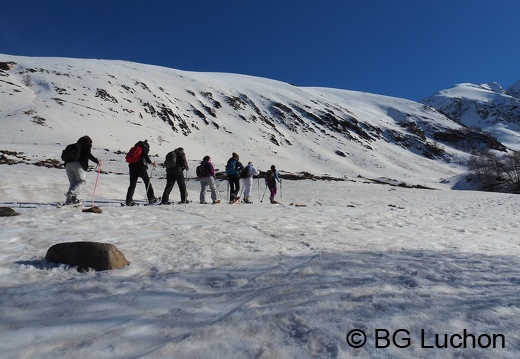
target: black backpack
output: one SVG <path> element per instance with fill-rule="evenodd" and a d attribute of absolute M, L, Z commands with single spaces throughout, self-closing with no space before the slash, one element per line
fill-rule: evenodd
<path fill-rule="evenodd" d="M 164 165 L 168 170 L 168 168 L 172 168 L 176 166 L 177 154 L 177 152 L 176 151 L 172 151 L 167 154 L 165 160 Z"/>
<path fill-rule="evenodd" d="M 275 180 L 274 172 L 272 170 L 268 170 L 266 174 L 266 182 L 271 182 Z"/>
<path fill-rule="evenodd" d="M 243 178 L 247 178 L 249 177 L 249 173 L 250 167 L 249 165 L 247 166 L 245 166 L 240 173 L 240 177 Z"/>
<path fill-rule="evenodd" d="M 66 146 L 66 147 L 62 152 L 61 158 L 65 163 L 77 161 L 79 160 L 81 149 L 81 145 L 78 143 L 74 143 Z"/>
<path fill-rule="evenodd" d="M 206 163 L 204 162 L 197 166 L 196 169 L 196 173 L 197 177 L 202 178 L 200 177 L 205 177 L 207 176 Z"/>

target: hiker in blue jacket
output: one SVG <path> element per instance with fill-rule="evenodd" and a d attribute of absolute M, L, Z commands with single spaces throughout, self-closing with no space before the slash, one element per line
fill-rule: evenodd
<path fill-rule="evenodd" d="M 226 175 L 228 179 L 230 187 L 230 203 L 235 203 L 240 199 L 238 195 L 240 188 L 240 173 L 244 167 L 239 160 L 239 155 L 233 151 L 232 156 L 228 161 L 226 167 Z"/>

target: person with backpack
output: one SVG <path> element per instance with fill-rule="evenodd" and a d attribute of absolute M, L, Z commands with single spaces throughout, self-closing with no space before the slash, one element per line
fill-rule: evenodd
<path fill-rule="evenodd" d="M 172 204 L 169 201 L 169 196 L 176 181 L 178 184 L 180 195 L 180 203 L 187 203 L 187 194 L 184 174 L 184 170 L 189 170 L 183 147 L 179 147 L 173 151 L 169 152 L 166 156 L 164 164 L 166 168 L 167 182 L 163 194 L 161 204 L 166 205 Z"/>
<path fill-rule="evenodd" d="M 127 155 L 126 160 L 129 164 L 130 185 L 129 185 L 126 197 L 126 206 L 135 206 L 133 198 L 138 179 L 140 177 L 143 181 L 147 192 L 147 196 L 149 204 L 157 203 L 160 199 L 155 197 L 153 188 L 150 182 L 150 178 L 147 171 L 150 163 L 155 169 L 156 165 L 156 161 L 152 162 L 149 157 L 149 152 L 150 148 L 147 140 L 136 142 Z"/>
<path fill-rule="evenodd" d="M 66 194 L 66 204 L 79 204 L 82 202 L 77 198 L 86 184 L 86 173 L 88 170 L 88 161 L 90 160 L 94 162 L 99 166 L 101 166 L 101 161 L 94 157 L 91 152 L 93 140 L 88 136 L 84 136 L 79 138 L 75 145 L 68 145 L 61 155 L 65 163 L 65 167 L 69 182 L 69 188 Z"/>
<path fill-rule="evenodd" d="M 281 183 L 281 179 L 279 177 L 278 172 L 273 164 L 270 169 L 270 170 L 267 171 L 266 178 L 266 186 L 269 188 L 270 192 L 270 200 L 271 204 L 277 204 L 278 202 L 274 199 L 277 193 L 277 182 Z"/>
<path fill-rule="evenodd" d="M 239 156 L 237 153 L 233 152 L 231 157 L 228 161 L 226 165 L 226 175 L 229 182 L 230 190 L 230 203 L 235 203 L 241 198 L 238 196 L 240 188 L 240 174 L 244 167 L 239 161 Z"/>
<path fill-rule="evenodd" d="M 196 173 L 200 180 L 201 187 L 200 198 L 200 204 L 206 204 L 205 195 L 206 190 L 209 185 L 211 193 L 211 197 L 213 204 L 217 204 L 221 202 L 217 197 L 217 192 L 215 174 L 215 169 L 211 161 L 210 156 L 206 155 L 200 164 L 197 168 Z"/>
<path fill-rule="evenodd" d="M 259 171 L 253 166 L 252 162 L 248 162 L 248 165 L 241 171 L 241 175 L 240 175 L 244 189 L 244 197 L 243 202 L 246 203 L 252 203 L 250 200 L 250 194 L 252 186 L 253 180 L 253 176 L 258 175 L 259 175 Z"/>

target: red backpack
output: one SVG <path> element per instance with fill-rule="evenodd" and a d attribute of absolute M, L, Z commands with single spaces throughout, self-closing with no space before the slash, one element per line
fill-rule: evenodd
<path fill-rule="evenodd" d="M 125 158 L 127 163 L 131 164 L 139 162 L 141 158 L 142 148 L 139 146 L 135 146 L 130 149 Z"/>

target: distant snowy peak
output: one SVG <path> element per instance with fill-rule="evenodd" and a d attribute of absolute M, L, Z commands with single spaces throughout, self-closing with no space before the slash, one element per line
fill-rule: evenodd
<path fill-rule="evenodd" d="M 454 87 L 440 91 L 433 95 L 422 100 L 421 102 L 425 103 L 433 98 L 462 98 L 472 100 L 483 101 L 485 102 L 492 101 L 498 96 L 508 96 L 506 92 L 502 86 L 495 82 L 489 82 L 491 83 L 476 85 L 478 84 L 464 83 L 454 85 Z"/>
<path fill-rule="evenodd" d="M 422 100 L 421 102 L 437 110 L 457 122 L 469 127 L 476 127 L 492 134 L 508 147 L 520 151 L 520 137 L 518 133 L 520 129 L 520 81 L 507 90 L 495 82 L 478 85 L 466 83 L 456 85 L 452 88 L 444 90 Z"/>
<path fill-rule="evenodd" d="M 518 98 L 520 99 L 520 80 L 518 81 L 507 89 L 507 94 L 513 97 Z"/>
<path fill-rule="evenodd" d="M 495 82 L 491 82 L 485 85 L 480 85 L 484 88 L 488 88 L 489 90 L 498 94 L 506 94 L 506 92 L 502 86 Z"/>

